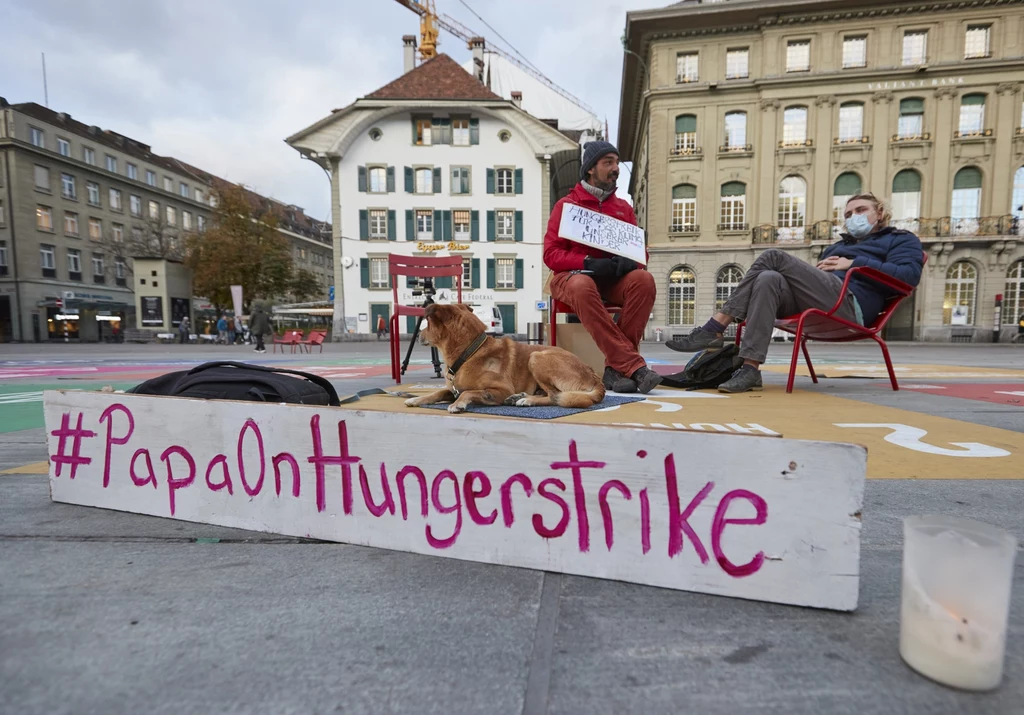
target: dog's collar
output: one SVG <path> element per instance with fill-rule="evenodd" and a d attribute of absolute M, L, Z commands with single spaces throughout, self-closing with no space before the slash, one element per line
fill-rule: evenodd
<path fill-rule="evenodd" d="M 487 337 L 486 333 L 480 333 L 477 337 L 463 352 L 457 360 L 447 368 L 447 374 L 453 378 L 457 372 L 475 353 L 483 344 Z"/>

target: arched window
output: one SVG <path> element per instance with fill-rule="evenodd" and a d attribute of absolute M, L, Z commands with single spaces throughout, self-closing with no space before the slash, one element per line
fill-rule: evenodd
<path fill-rule="evenodd" d="M 731 296 L 742 279 L 744 274 L 738 266 L 730 265 L 720 269 L 716 277 L 715 298 L 715 304 L 716 310 L 720 311 L 726 302 Z"/>
<path fill-rule="evenodd" d="M 681 184 L 672 188 L 672 211 L 670 231 L 674 232 L 695 231 L 697 226 L 696 215 L 696 187 L 689 184 Z"/>
<path fill-rule="evenodd" d="M 1016 171 L 1014 179 L 1011 208 L 1011 212 L 1019 221 L 1018 234 L 1020 235 L 1024 229 L 1024 166 Z"/>
<path fill-rule="evenodd" d="M 838 176 L 834 184 L 833 199 L 833 218 L 837 226 L 842 226 L 845 221 L 845 207 L 850 198 L 862 192 L 862 185 L 861 178 L 855 173 L 849 171 Z"/>
<path fill-rule="evenodd" d="M 721 205 L 719 230 L 730 231 L 746 230 L 745 217 L 746 185 L 741 182 L 729 182 L 722 185 L 721 190 Z"/>
<path fill-rule="evenodd" d="M 911 139 L 922 138 L 924 133 L 923 128 L 924 100 L 920 98 L 908 98 L 900 101 L 900 112 L 898 130 L 898 139 Z"/>
<path fill-rule="evenodd" d="M 838 138 L 840 143 L 847 143 L 860 142 L 864 134 L 864 106 L 862 103 L 853 102 L 842 104 L 839 111 L 839 133 Z"/>
<path fill-rule="evenodd" d="M 808 112 L 807 107 L 797 106 L 789 107 L 784 110 L 783 127 L 783 144 L 786 146 L 794 146 L 805 145 L 807 138 L 807 126 Z"/>
<path fill-rule="evenodd" d="M 945 284 L 943 311 L 943 325 L 973 325 L 975 318 L 975 299 L 977 291 L 977 272 L 975 267 L 967 261 L 960 261 L 955 263 L 947 270 Z"/>
<path fill-rule="evenodd" d="M 694 271 L 689 266 L 679 266 L 671 271 L 669 278 L 668 303 L 668 323 L 673 326 L 694 324 L 695 315 L 696 280 Z"/>
<path fill-rule="evenodd" d="M 725 148 L 729 151 L 740 151 L 745 150 L 747 144 L 746 137 L 747 116 L 745 112 L 738 111 L 736 112 L 730 112 L 725 115 Z"/>
<path fill-rule="evenodd" d="M 780 182 L 778 217 L 779 240 L 803 240 L 805 221 L 806 195 L 806 183 L 804 179 L 798 176 L 788 176 Z"/>
<path fill-rule="evenodd" d="M 1004 296 L 1002 319 L 1003 324 L 1016 324 L 1024 314 L 1024 258 L 1012 264 L 1007 272 Z"/>
<path fill-rule="evenodd" d="M 959 126 L 959 136 L 974 136 L 984 133 L 985 115 L 985 94 L 965 94 L 961 99 Z"/>
<path fill-rule="evenodd" d="M 675 122 L 675 143 L 674 154 L 692 154 L 697 147 L 697 117 L 689 114 L 677 116 Z"/>
<path fill-rule="evenodd" d="M 921 176 L 916 170 L 907 169 L 897 173 L 893 180 L 892 191 L 892 222 L 895 227 L 917 232 L 918 220 L 921 215 Z"/>
<path fill-rule="evenodd" d="M 974 167 L 966 167 L 957 172 L 954 178 L 951 206 L 951 212 L 952 228 L 954 235 L 973 235 L 977 233 L 978 227 L 978 219 L 981 214 L 982 184 L 982 175 L 980 170 Z"/>

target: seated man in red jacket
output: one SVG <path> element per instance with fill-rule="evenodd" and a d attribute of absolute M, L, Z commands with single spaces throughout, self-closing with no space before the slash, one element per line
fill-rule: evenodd
<path fill-rule="evenodd" d="M 638 346 L 656 298 L 655 281 L 649 272 L 632 260 L 619 257 L 558 236 L 564 203 L 575 204 L 635 225 L 636 219 L 631 206 L 615 195 L 619 160 L 616 148 L 608 142 L 596 141 L 585 144 L 579 184 L 555 205 L 550 217 L 544 241 L 544 262 L 552 272 L 550 290 L 552 297 L 568 306 L 578 317 L 605 357 L 604 386 L 617 393 L 648 392 L 661 383 L 661 377 L 648 367 L 639 353 Z M 604 306 L 604 300 L 622 307 L 617 324 Z"/>

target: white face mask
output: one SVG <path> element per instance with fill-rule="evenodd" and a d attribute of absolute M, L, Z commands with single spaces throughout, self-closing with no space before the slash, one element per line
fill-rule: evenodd
<path fill-rule="evenodd" d="M 873 224 L 869 222 L 866 214 L 855 214 L 845 221 L 846 228 L 849 234 L 858 239 L 863 238 L 869 234 L 873 228 Z"/>

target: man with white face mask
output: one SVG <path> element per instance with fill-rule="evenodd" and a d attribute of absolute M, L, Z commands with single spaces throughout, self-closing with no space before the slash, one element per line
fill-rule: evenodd
<path fill-rule="evenodd" d="M 846 272 L 852 267 L 869 266 L 912 286 L 919 284 L 923 263 L 923 250 L 919 239 L 912 233 L 889 226 L 890 213 L 882 202 L 870 193 L 856 195 L 847 202 L 845 210 L 846 231 L 841 239 L 824 250 L 817 265 L 813 266 L 780 249 L 768 249 L 759 256 L 720 311 L 704 325 L 696 328 L 685 338 L 667 341 L 669 348 L 683 353 L 723 347 L 723 331 L 732 322 L 746 320 L 740 352 L 745 364 L 719 387 L 719 391 L 733 393 L 762 389 L 759 367 L 765 360 L 775 320 L 813 308 L 828 310 L 834 306 L 841 292 Z M 842 304 L 834 316 L 863 325 L 872 325 L 892 291 L 855 273 Z"/>

